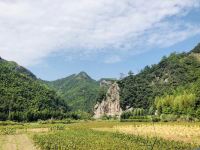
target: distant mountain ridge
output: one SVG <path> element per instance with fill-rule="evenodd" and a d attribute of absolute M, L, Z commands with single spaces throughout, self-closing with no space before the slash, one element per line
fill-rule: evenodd
<path fill-rule="evenodd" d="M 120 93 L 121 101 L 121 107 L 125 110 L 131 108 L 143 108 L 151 111 L 156 109 L 154 105 L 156 97 L 161 97 L 165 95 L 169 96 L 177 93 L 176 89 L 181 89 L 183 93 L 187 90 L 194 86 L 196 88 L 200 79 L 200 43 L 194 49 L 187 53 L 183 52 L 184 53 L 173 53 L 168 57 L 163 57 L 161 61 L 157 64 L 151 66 L 147 66 L 139 73 L 135 75 L 130 75 L 122 80 L 118 81 L 121 91 Z M 194 110 L 200 107 L 197 103 L 196 106 L 193 108 Z M 198 92 L 194 92 L 195 95 L 200 97 L 200 95 Z M 200 98 L 195 100 L 200 103 Z"/>
<path fill-rule="evenodd" d="M 53 81 L 46 81 L 40 80 L 30 71 L 14 62 L 5 60 L 0 57 L 0 120 L 12 119 L 19 120 L 33 120 L 49 118 L 53 115 L 51 112 L 56 114 L 68 111 L 70 106 L 72 111 L 82 110 L 80 111 L 92 112 L 96 102 L 100 103 L 105 99 L 108 88 L 115 82 L 117 82 L 119 86 L 120 102 L 120 107 L 124 110 L 131 108 L 142 108 L 146 111 L 155 112 L 157 106 L 155 106 L 155 101 L 160 99 L 164 101 L 166 96 L 176 97 L 176 94 L 183 95 L 187 92 L 195 97 L 195 106 L 190 109 L 197 110 L 200 106 L 200 43 L 194 49 L 189 52 L 177 53 L 173 53 L 167 57 L 164 56 L 158 64 L 147 66 L 139 73 L 135 75 L 132 74 L 120 80 L 109 78 L 103 78 L 97 81 L 91 78 L 87 73 L 83 71 L 77 74 L 73 74 L 64 78 Z M 192 89 L 194 91 L 188 91 L 188 89 Z M 167 108 L 166 112 L 171 109 Z"/>
<path fill-rule="evenodd" d="M 8 61 L 1 58 L 0 61 L 0 120 L 5 120 L 10 119 L 8 120 L 23 121 L 34 121 L 39 119 L 43 120 L 58 116 L 61 113 L 68 111 L 68 106 L 61 98 L 56 95 L 56 93 L 45 85 L 40 83 L 36 76 L 28 70 L 14 62 Z"/>
<path fill-rule="evenodd" d="M 30 77 L 36 79 L 37 78 L 32 72 L 25 68 L 17 64 L 16 62 L 12 61 L 7 61 L 0 57 L 1 64 L 2 63 L 7 63 L 10 65 L 6 66 L 10 68 L 8 69 L 12 69 L 10 70 L 18 72 L 24 74 L 25 74 Z"/>
<path fill-rule="evenodd" d="M 91 112 L 93 107 L 94 106 L 96 102 L 96 98 L 99 88 L 99 82 L 98 82 L 90 77 L 87 73 L 82 71 L 78 74 L 73 74 L 67 77 L 53 81 L 48 81 L 46 82 L 48 86 L 52 88 L 56 91 L 58 95 L 62 97 L 69 106 L 71 106 L 72 110 L 78 110 Z"/>

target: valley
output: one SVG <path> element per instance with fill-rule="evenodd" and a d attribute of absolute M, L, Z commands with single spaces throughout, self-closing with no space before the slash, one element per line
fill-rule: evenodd
<path fill-rule="evenodd" d="M 200 64 L 199 60 L 200 48 L 200 43 L 195 48 L 188 52 L 174 53 L 163 57 L 158 64 L 147 66 L 137 74 L 134 74 L 130 71 L 127 76 L 119 79 L 107 78 L 103 78 L 97 81 L 93 79 L 85 72 L 81 72 L 77 74 L 73 74 L 67 77 L 53 81 L 46 81 L 39 79 L 27 69 L 14 62 L 0 59 L 0 150 L 62 150 L 75 149 L 79 150 L 98 149 L 142 150 L 146 149 L 159 150 L 190 150 L 200 147 L 200 143 L 199 139 L 200 135 Z"/>
<path fill-rule="evenodd" d="M 200 150 L 200 0 L 53 0 L 0 0 L 0 150 Z"/>

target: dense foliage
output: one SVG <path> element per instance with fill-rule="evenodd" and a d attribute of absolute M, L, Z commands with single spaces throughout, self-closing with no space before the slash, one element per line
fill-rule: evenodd
<path fill-rule="evenodd" d="M 57 96 L 55 92 L 51 90 L 46 86 L 40 83 L 33 74 L 29 71 L 13 62 L 9 62 L 0 58 L 0 120 L 5 120 L 10 119 L 8 120 L 23 121 L 32 121 L 36 120 L 41 119 L 45 120 L 53 117 L 56 118 L 60 118 L 64 112 L 66 112 L 68 109 L 67 105 Z"/>
<path fill-rule="evenodd" d="M 101 102 L 106 98 L 106 94 L 108 89 L 108 87 L 103 87 L 105 86 L 101 87 L 100 87 L 97 94 L 96 99 L 97 102 Z"/>
<path fill-rule="evenodd" d="M 135 109 L 128 111 L 123 112 L 121 115 L 121 119 L 131 119 L 135 117 L 136 116 L 144 116 L 145 114 L 145 113 L 144 109 L 139 108 L 135 108 Z"/>
<path fill-rule="evenodd" d="M 82 72 L 77 75 L 75 75 L 75 74 L 65 78 L 50 82 L 46 82 L 47 84 L 55 90 L 56 90 L 58 95 L 62 97 L 72 109 L 74 111 L 80 110 L 83 111 L 91 112 L 93 107 L 94 106 L 96 102 L 96 98 L 99 88 L 99 83 L 96 81 L 90 78 L 85 72 Z"/>
<path fill-rule="evenodd" d="M 187 53 L 182 53 L 178 54 L 173 52 L 169 57 L 163 57 L 161 61 L 156 65 L 148 66 L 143 69 L 139 74 L 135 75 L 132 74 L 118 82 L 121 89 L 121 105 L 124 110 L 131 107 L 136 108 L 143 108 L 152 112 L 155 112 L 156 108 L 154 104 L 156 97 L 160 97 L 156 99 L 166 99 L 164 100 L 159 100 L 159 108 L 162 101 L 163 107 L 168 101 L 172 101 L 173 105 L 176 103 L 176 105 L 182 105 L 179 103 L 186 103 L 185 105 L 189 104 L 188 107 L 197 109 L 197 104 L 193 107 L 193 103 L 198 103 L 200 95 L 198 91 L 191 92 L 188 94 L 184 89 L 178 96 L 175 90 L 179 87 L 185 86 L 192 83 L 196 83 L 200 77 L 200 57 L 198 53 L 200 49 L 200 44 L 194 48 L 191 52 Z M 163 112 L 171 111 L 182 111 L 182 109 L 188 113 L 189 110 L 183 108 L 173 110 L 170 106 L 170 108 L 164 108 Z M 161 97 L 166 94 L 171 95 L 177 95 L 175 96 L 167 96 Z M 200 86 L 196 84 L 197 90 Z M 167 113 L 173 113 L 169 112 Z"/>
<path fill-rule="evenodd" d="M 192 118 L 196 118 L 200 119 L 200 87 L 200 82 L 198 79 L 198 81 L 192 84 L 190 84 L 184 87 L 180 87 L 175 90 L 174 90 L 173 94 L 165 94 L 165 95 L 160 97 L 156 97 L 155 101 L 155 105 L 157 109 L 158 112 L 156 113 L 161 114 L 172 114 L 180 116 L 183 115 L 188 115 L 192 117 Z"/>
<path fill-rule="evenodd" d="M 196 53 L 200 53 L 200 43 L 190 52 Z"/>

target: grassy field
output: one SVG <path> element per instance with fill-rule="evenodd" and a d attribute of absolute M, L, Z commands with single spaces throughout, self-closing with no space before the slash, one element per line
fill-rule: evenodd
<path fill-rule="evenodd" d="M 192 150 L 200 147 L 200 123 L 146 123 L 138 122 L 138 123 L 111 121 L 80 121 L 75 123 L 67 124 L 63 124 L 58 122 L 54 124 L 46 123 L 48 124 L 35 123 L 27 124 L 5 125 L 0 125 L 0 150 L 66 150 L 70 149 L 85 150 L 151 150 Z"/>

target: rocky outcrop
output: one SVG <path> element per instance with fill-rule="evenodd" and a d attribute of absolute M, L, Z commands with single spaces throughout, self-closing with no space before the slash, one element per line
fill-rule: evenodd
<path fill-rule="evenodd" d="M 104 87 L 112 85 L 112 81 L 105 80 L 101 80 L 100 83 L 100 87 Z"/>
<path fill-rule="evenodd" d="M 120 91 L 119 87 L 117 83 L 115 83 L 111 85 L 107 92 L 106 97 L 100 104 L 99 102 L 95 105 L 94 110 L 94 118 L 98 119 L 99 118 L 100 118 L 105 115 L 115 117 L 113 116 L 119 117 L 121 115 L 122 111 L 122 109 L 120 107 L 120 98 L 119 91 Z"/>

